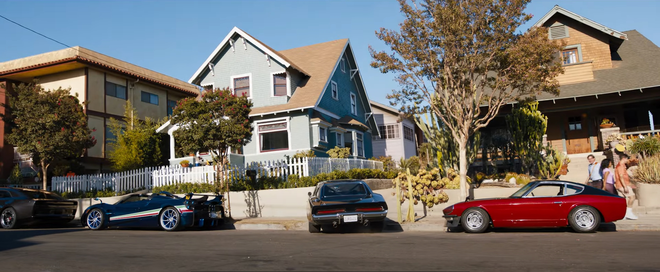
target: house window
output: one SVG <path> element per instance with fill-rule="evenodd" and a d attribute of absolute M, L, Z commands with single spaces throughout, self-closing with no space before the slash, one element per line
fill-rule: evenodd
<path fill-rule="evenodd" d="M 338 100 L 338 90 L 336 82 L 332 81 L 331 83 L 331 87 L 332 97 L 333 99 Z"/>
<path fill-rule="evenodd" d="M 564 65 L 569 64 L 577 63 L 578 61 L 578 49 L 576 48 L 571 48 L 573 49 L 568 49 L 562 50 L 562 57 L 563 63 Z"/>
<path fill-rule="evenodd" d="M 205 85 L 203 86 L 203 90 L 204 92 L 208 91 L 212 91 L 213 89 L 213 85 L 211 84 L 209 85 Z"/>
<path fill-rule="evenodd" d="M 356 155 L 360 157 L 364 157 L 364 149 L 363 138 L 363 134 L 358 132 L 355 132 L 356 136 L 356 149 L 357 153 Z"/>
<path fill-rule="evenodd" d="M 238 77 L 233 79 L 233 85 L 234 93 L 238 96 L 243 96 L 250 97 L 250 78 L 249 76 L 246 76 L 242 77 Z"/>
<path fill-rule="evenodd" d="M 106 95 L 122 99 L 127 99 L 127 94 L 126 87 L 110 82 L 106 81 L 105 85 L 106 91 Z"/>
<path fill-rule="evenodd" d="M 335 133 L 336 137 L 336 140 L 337 146 L 343 147 L 344 146 L 343 135 L 342 133 L 337 132 Z"/>
<path fill-rule="evenodd" d="M 274 74 L 273 77 L 273 84 L 274 96 L 286 96 L 288 92 L 287 91 L 287 77 L 286 73 L 281 73 L 283 74 Z"/>
<path fill-rule="evenodd" d="M 265 152 L 283 150 L 289 150 L 288 133 L 288 127 L 287 122 L 279 122 L 275 123 L 259 124 L 258 126 L 258 130 L 260 142 L 260 151 Z"/>
<path fill-rule="evenodd" d="M 379 130 L 381 134 L 380 139 L 396 139 L 400 137 L 399 132 L 399 125 L 397 124 L 391 124 L 389 125 L 379 126 Z"/>
<path fill-rule="evenodd" d="M 143 102 L 152 104 L 157 105 L 159 104 L 159 100 L 157 95 L 147 92 L 142 91 L 141 94 L 141 101 Z"/>
<path fill-rule="evenodd" d="M 342 58 L 340 62 L 340 67 L 341 71 L 345 73 L 346 72 L 345 63 L 345 58 Z"/>
<path fill-rule="evenodd" d="M 176 107 L 177 103 L 176 101 L 172 100 L 168 100 L 167 103 L 167 112 L 168 116 L 171 116 L 173 113 L 173 109 Z"/>
<path fill-rule="evenodd" d="M 356 95 L 353 93 L 350 94 L 351 106 L 351 112 L 353 115 L 357 115 L 356 100 Z"/>
<path fill-rule="evenodd" d="M 403 126 L 404 132 L 404 138 L 407 140 L 414 141 L 414 134 L 413 129 L 410 128 L 406 126 Z"/>
<path fill-rule="evenodd" d="M 569 117 L 568 122 L 570 131 L 578 130 L 582 130 L 582 124 L 581 117 L 579 116 L 575 117 Z"/>
<path fill-rule="evenodd" d="M 319 138 L 321 142 L 327 142 L 327 132 L 326 128 L 323 127 L 319 127 Z"/>

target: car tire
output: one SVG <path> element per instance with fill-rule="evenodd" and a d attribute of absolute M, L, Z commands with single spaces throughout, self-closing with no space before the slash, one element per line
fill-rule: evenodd
<path fill-rule="evenodd" d="M 5 209 L 0 213 L 0 225 L 2 228 L 9 229 L 13 229 L 19 227 L 17 214 L 15 209 L 11 207 L 9 207 Z"/>
<path fill-rule="evenodd" d="M 95 208 L 96 209 L 92 209 L 89 213 L 88 212 L 85 218 L 85 226 L 89 228 L 91 230 L 101 230 L 106 228 L 106 223 L 107 219 L 105 214 L 101 209 Z"/>
<path fill-rule="evenodd" d="M 572 210 L 569 214 L 568 218 L 569 224 L 573 230 L 580 233 L 584 233 L 595 232 L 598 228 L 600 224 L 601 219 L 600 214 L 596 209 L 590 206 L 578 206 Z"/>
<path fill-rule="evenodd" d="M 373 232 L 378 233 L 383 231 L 384 223 L 385 222 L 371 222 L 369 225 L 371 232 Z"/>
<path fill-rule="evenodd" d="M 480 208 L 470 208 L 463 212 L 461 219 L 461 225 L 465 232 L 470 233 L 481 233 L 486 231 L 490 224 L 490 218 L 487 212 Z"/>
<path fill-rule="evenodd" d="M 181 215 L 178 209 L 170 206 L 163 209 L 159 215 L 158 220 L 159 218 L 159 224 L 162 229 L 166 231 L 174 231 L 179 230 L 181 223 Z"/>
<path fill-rule="evenodd" d="M 310 222 L 308 222 L 308 225 L 309 233 L 320 233 L 321 229 L 321 226 L 319 225 L 314 224 Z"/>

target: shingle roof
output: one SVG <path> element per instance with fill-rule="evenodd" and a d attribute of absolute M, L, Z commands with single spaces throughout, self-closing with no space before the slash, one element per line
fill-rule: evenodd
<path fill-rule="evenodd" d="M 298 87 L 290 99 L 287 104 L 276 105 L 272 106 L 253 108 L 250 115 L 256 115 L 274 112 L 314 107 L 319 99 L 342 53 L 348 42 L 348 38 L 286 50 L 279 51 L 280 54 L 303 69 L 310 75 L 308 81 L 303 85 Z"/>
<path fill-rule="evenodd" d="M 623 43 L 618 50 L 621 61 L 612 60 L 614 68 L 593 71 L 594 75 L 594 81 L 572 84 L 565 84 L 560 87 L 560 93 L 558 97 L 548 94 L 537 95 L 537 100 L 548 100 L 564 98 L 569 98 L 599 94 L 612 93 L 620 91 L 635 90 L 642 88 L 649 87 L 660 86 L 660 48 L 636 30 L 624 31 L 629 39 Z"/>
<path fill-rule="evenodd" d="M 181 91 L 196 96 L 200 93 L 196 86 L 169 76 L 114 58 L 79 46 L 73 47 L 10 61 L 0 63 L 0 76 L 60 63 L 72 61 L 79 61 L 99 66 L 132 76 Z"/>

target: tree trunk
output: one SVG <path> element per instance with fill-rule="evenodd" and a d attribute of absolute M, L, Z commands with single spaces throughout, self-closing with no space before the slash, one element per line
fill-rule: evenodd
<path fill-rule="evenodd" d="M 468 169 L 467 160 L 467 155 L 466 144 L 467 140 L 462 137 L 459 141 L 459 163 L 460 185 L 460 189 L 461 195 L 460 202 L 466 199 L 468 194 L 467 173 L 467 167 Z"/>
<path fill-rule="evenodd" d="M 42 188 L 43 190 L 47 190 L 47 174 L 48 164 L 47 166 L 44 160 L 41 160 L 42 177 Z"/>

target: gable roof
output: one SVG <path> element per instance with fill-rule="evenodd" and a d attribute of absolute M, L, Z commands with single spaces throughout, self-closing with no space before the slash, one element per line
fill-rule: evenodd
<path fill-rule="evenodd" d="M 628 40 L 617 51 L 620 57 L 621 61 L 613 60 L 613 68 L 597 70 L 593 71 L 594 77 L 593 81 L 571 84 L 567 84 L 560 86 L 560 95 L 556 97 L 545 93 L 536 97 L 540 101 L 567 98 L 573 98 L 626 91 L 645 89 L 646 88 L 660 86 L 660 77 L 657 75 L 660 70 L 660 48 L 636 30 L 625 31 Z"/>
<path fill-rule="evenodd" d="M 199 78 L 207 68 L 210 62 L 219 55 L 223 48 L 228 45 L 231 38 L 236 34 L 246 39 L 251 43 L 277 61 L 279 62 L 287 68 L 291 67 L 297 70 L 306 75 L 310 75 L 302 69 L 287 58 L 275 50 L 238 28 L 234 27 L 221 42 L 215 49 L 211 54 L 202 64 L 188 82 L 194 84 L 201 78 Z"/>
<path fill-rule="evenodd" d="M 345 49 L 348 45 L 348 39 L 342 39 L 280 51 L 279 53 L 288 59 L 303 67 L 310 77 L 307 80 L 303 85 L 299 86 L 286 104 L 262 107 L 252 109 L 251 116 L 275 112 L 311 108 L 315 107 L 316 104 L 327 85 L 333 72 L 337 66 Z"/>
<path fill-rule="evenodd" d="M 199 90 L 196 86 L 175 78 L 141 67 L 79 46 L 75 46 L 70 48 L 49 52 L 28 57 L 0 63 L 0 77 L 22 72 L 60 64 L 64 63 L 75 62 L 83 63 L 111 70 L 115 72 L 127 75 L 159 85 L 177 90 L 192 96 L 199 96 Z"/>
<path fill-rule="evenodd" d="M 389 112 L 393 114 L 394 115 L 398 115 L 401 113 L 396 109 L 394 108 L 377 102 L 372 100 L 368 101 L 374 106 L 381 109 Z"/>
<path fill-rule="evenodd" d="M 542 26 L 552 17 L 557 14 L 561 14 L 577 21 L 593 28 L 613 37 L 624 40 L 628 39 L 627 35 L 623 32 L 618 31 L 605 26 L 594 21 L 586 18 L 559 6 L 560 5 L 555 5 L 552 9 L 537 21 L 534 26 L 538 27 Z"/>

